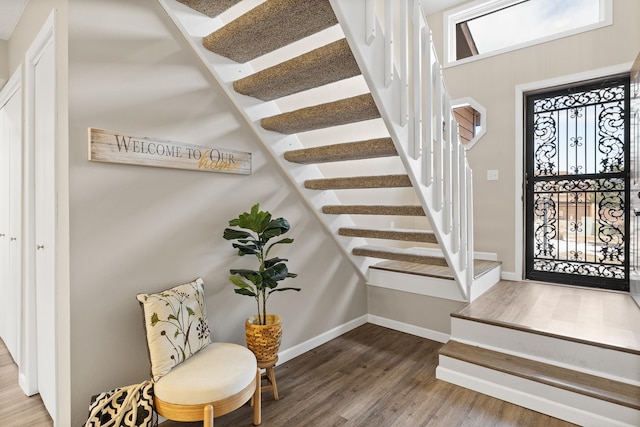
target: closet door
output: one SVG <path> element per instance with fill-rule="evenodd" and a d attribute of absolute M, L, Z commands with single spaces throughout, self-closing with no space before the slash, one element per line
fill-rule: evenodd
<path fill-rule="evenodd" d="M 9 282 L 9 205 L 10 183 L 10 145 L 5 124 L 5 112 L 4 107 L 0 109 L 0 295 L 7 295 Z M 8 300 L 4 298 L 0 298 L 0 337 L 6 344 L 7 338 L 7 331 L 10 320 L 8 314 Z"/>
<path fill-rule="evenodd" d="M 20 87 L 13 78 L 5 87 L 4 96 L 0 96 L 0 121 L 3 149 L 3 165 L 3 187 L 2 215 L 3 219 L 2 234 L 0 241 L 3 246 L 2 268 L 3 284 L 2 292 L 4 305 L 3 310 L 5 321 L 3 325 L 3 333 L 2 337 L 13 359 L 19 364 L 19 339 L 21 311 L 22 267 L 22 256 L 21 252 L 22 234 L 21 208 L 22 196 L 22 167 L 21 96 Z M 20 70 L 15 74 L 19 76 Z"/>
<path fill-rule="evenodd" d="M 57 368 L 56 364 L 57 338 L 56 317 L 58 301 L 56 290 L 55 245 L 56 204 L 55 199 L 55 142 L 56 138 L 55 125 L 56 110 L 55 93 L 55 50 L 50 42 L 34 65 L 34 149 L 35 218 L 35 282 L 36 304 L 38 389 L 44 403 L 52 418 L 56 421 L 57 397 Z"/>

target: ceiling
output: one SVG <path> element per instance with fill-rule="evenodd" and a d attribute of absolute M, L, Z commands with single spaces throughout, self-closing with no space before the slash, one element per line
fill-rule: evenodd
<path fill-rule="evenodd" d="M 29 0 L 0 0 L 0 40 L 8 40 L 10 37 Z M 429 0 L 427 1 L 423 1 L 423 7 L 427 15 L 449 8 L 468 0 Z"/>
<path fill-rule="evenodd" d="M 0 40 L 8 40 L 10 37 L 29 0 L 0 0 Z"/>

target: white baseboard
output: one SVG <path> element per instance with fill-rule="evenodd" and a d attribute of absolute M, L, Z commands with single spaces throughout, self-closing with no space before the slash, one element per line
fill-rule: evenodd
<path fill-rule="evenodd" d="M 501 279 L 503 280 L 518 281 L 522 281 L 523 279 L 522 274 L 520 274 L 513 272 L 508 272 L 502 271 L 501 274 Z"/>
<path fill-rule="evenodd" d="M 278 355 L 278 363 L 282 364 L 315 348 L 349 331 L 367 323 L 368 319 L 368 315 L 365 315 L 338 326 L 304 342 L 282 351 Z"/>
<path fill-rule="evenodd" d="M 444 333 L 417 326 L 394 320 L 385 318 L 379 316 L 368 314 L 368 322 L 380 326 L 417 336 L 439 342 L 446 343 L 449 339 L 449 335 Z"/>

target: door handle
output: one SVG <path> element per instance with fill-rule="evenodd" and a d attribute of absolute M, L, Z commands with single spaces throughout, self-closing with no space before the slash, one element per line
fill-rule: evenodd
<path fill-rule="evenodd" d="M 37 250 L 44 249 L 44 245 L 37 245 L 36 248 Z"/>
<path fill-rule="evenodd" d="M 0 233 L 0 237 L 5 237 L 5 234 L 4 233 Z"/>
<path fill-rule="evenodd" d="M 18 239 L 16 237 L 12 237 L 11 236 L 10 241 L 15 241 Z"/>

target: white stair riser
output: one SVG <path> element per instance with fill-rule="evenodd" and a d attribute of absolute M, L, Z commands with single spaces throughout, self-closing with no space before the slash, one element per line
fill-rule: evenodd
<path fill-rule="evenodd" d="M 453 280 L 442 279 L 417 275 L 369 268 L 367 283 L 370 286 L 374 286 L 417 294 L 431 296 L 456 301 L 465 302 L 466 298 L 461 294 L 459 288 Z"/>
<path fill-rule="evenodd" d="M 640 355 L 605 348 L 529 332 L 452 317 L 451 339 L 456 341 L 542 362 L 595 375 L 614 380 L 640 386 Z"/>
<path fill-rule="evenodd" d="M 589 427 L 640 426 L 640 411 L 573 392 L 479 366 L 441 355 L 436 373 L 436 378 L 503 400 L 583 426 Z"/>

